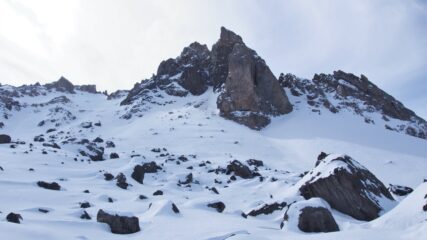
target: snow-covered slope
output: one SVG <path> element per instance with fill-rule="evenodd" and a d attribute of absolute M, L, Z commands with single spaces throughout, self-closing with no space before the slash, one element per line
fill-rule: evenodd
<path fill-rule="evenodd" d="M 411 237 L 416 240 L 418 235 L 410 235 L 414 225 L 409 221 L 407 225 L 390 231 L 386 219 L 384 224 L 378 219 L 378 224 L 367 225 L 335 211 L 332 212 L 342 230 L 336 233 L 309 235 L 279 228 L 285 209 L 275 211 L 270 215 L 243 218 L 241 214 L 266 204 L 285 201 L 290 202 L 299 199 L 292 190 L 292 185 L 298 182 L 300 173 L 311 169 L 320 151 L 345 153 L 351 155 L 369 169 L 384 183 L 401 184 L 416 188 L 426 177 L 427 155 L 425 140 L 385 130 L 380 126 L 365 124 L 359 121 L 351 114 L 316 113 L 302 109 L 281 117 L 274 118 L 271 125 L 260 131 L 255 131 L 220 117 L 215 104 L 217 94 L 209 90 L 200 96 L 177 97 L 164 95 L 172 103 L 162 106 L 153 103 L 143 117 L 127 119 L 120 118 L 128 110 L 120 105 L 121 99 L 108 100 L 106 95 L 78 91 L 74 94 L 52 90 L 44 95 L 20 97 L 19 102 L 22 107 L 20 111 L 11 111 L 2 132 L 12 135 L 13 140 L 26 143 L 0 145 L 1 171 L 0 170 L 1 212 L 0 231 L 2 236 L 15 239 L 141 239 L 281 239 L 285 237 L 296 239 L 318 239 L 343 238 L 356 239 L 381 235 L 393 239 Z M 110 233 L 107 225 L 95 222 L 97 209 L 133 214 L 140 218 L 141 232 L 123 237 Z M 264 165 L 257 170 L 263 177 L 262 182 L 259 178 L 230 180 L 230 176 L 214 170 L 225 168 L 234 158 L 244 163 L 247 159 L 258 159 L 264 161 Z M 116 148 L 105 148 L 104 161 L 91 161 L 78 153 L 83 145 L 76 143 L 83 139 L 93 140 L 98 137 L 106 141 L 113 141 Z M 164 170 L 154 174 L 146 174 L 144 184 L 140 184 L 130 177 L 134 165 L 154 160 Z M 116 180 L 109 181 L 103 180 L 105 171 L 113 174 L 124 173 L 130 186 L 125 190 L 116 186 Z M 61 186 L 61 191 L 54 191 L 41 188 L 36 185 L 37 181 L 58 182 Z M 20 225 L 3 221 L 9 212 L 20 213 L 24 219 Z M 48 141 L 57 143 L 61 149 L 43 146 L 43 142 L 34 142 L 33 137 L 41 135 Z M 220 213 L 206 205 L 221 200 L 226 206 L 224 212 Z M 193 177 L 192 183 L 178 185 L 179 181 L 184 181 L 190 172 Z M 427 230 L 424 223 L 416 223 L 420 235 Z M 79 219 L 85 209 L 93 220 Z M 170 209 L 171 201 L 179 208 L 180 213 L 176 214 Z M 82 209 L 79 204 L 86 201 L 90 202 L 91 208 Z M 118 153 L 119 159 L 108 159 L 110 152 Z M 157 190 L 162 190 L 164 194 L 160 196 L 151 195 Z M 70 101 L 50 101 L 63 96 Z M 85 128 L 84 122 L 93 122 L 91 127 Z M 180 155 L 184 155 L 187 160 L 177 160 Z M 152 152 L 152 148 L 160 148 L 160 152 Z M 38 209 L 47 209 L 49 213 L 42 213 Z M 147 199 L 140 200 L 140 195 L 145 195 Z M 47 124 L 38 126 L 43 119 Z M 419 212 L 421 218 L 426 212 Z M 48 119 L 56 119 L 53 124 Z"/>

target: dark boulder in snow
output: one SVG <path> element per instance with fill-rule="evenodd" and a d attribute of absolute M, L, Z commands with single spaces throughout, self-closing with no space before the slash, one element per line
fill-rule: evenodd
<path fill-rule="evenodd" d="M 127 189 L 129 185 L 126 180 L 127 180 L 125 175 L 122 173 L 120 173 L 115 177 L 116 181 L 116 185 L 121 188 L 123 189 Z"/>
<path fill-rule="evenodd" d="M 10 213 L 6 216 L 6 220 L 9 222 L 15 223 L 19 224 L 21 220 L 23 220 L 22 216 L 19 214 L 17 214 L 12 212 Z"/>
<path fill-rule="evenodd" d="M 392 193 L 398 196 L 405 196 L 413 192 L 413 189 L 409 187 L 397 185 L 394 185 L 390 184 L 388 190 Z"/>
<path fill-rule="evenodd" d="M 113 152 L 114 153 L 110 153 L 110 159 L 118 159 L 119 157 L 119 155 L 118 154 Z"/>
<path fill-rule="evenodd" d="M 153 160 L 152 162 L 146 163 L 145 163 L 142 165 L 136 165 L 131 176 L 134 180 L 142 184 L 143 184 L 144 177 L 146 173 L 155 173 L 159 170 L 161 169 Z"/>
<path fill-rule="evenodd" d="M 339 228 L 333 217 L 331 213 L 328 209 L 321 207 L 306 207 L 301 210 L 298 226 L 301 231 L 306 232 L 330 232 L 339 231 Z"/>
<path fill-rule="evenodd" d="M 0 134 L 0 144 L 6 144 L 11 142 L 11 137 L 8 135 L 4 134 Z"/>
<path fill-rule="evenodd" d="M 163 195 L 163 191 L 159 190 L 158 190 L 154 192 L 153 195 L 154 196 L 158 196 Z"/>
<path fill-rule="evenodd" d="M 110 181 L 115 178 L 114 177 L 111 173 L 106 172 L 108 173 L 104 173 L 104 178 L 106 181 Z"/>
<path fill-rule="evenodd" d="M 286 225 L 288 229 L 298 228 L 300 230 L 304 232 L 314 233 L 325 232 L 332 232 L 339 231 L 339 228 L 332 214 L 328 205 L 324 200 L 317 198 L 313 198 L 309 200 L 305 200 L 294 203 L 289 206 L 284 216 L 284 221 L 281 226 L 282 227 Z"/>
<path fill-rule="evenodd" d="M 80 217 L 81 219 L 90 220 L 91 220 L 91 216 L 85 211 L 83 211 L 82 215 Z"/>
<path fill-rule="evenodd" d="M 122 216 L 110 214 L 100 209 L 97 214 L 97 221 L 99 222 L 108 224 L 110 228 L 112 233 L 119 234 L 128 234 L 135 233 L 140 231 L 139 220 L 138 218 L 134 216 L 130 217 L 126 216 Z"/>
<path fill-rule="evenodd" d="M 330 155 L 317 164 L 319 165 L 311 171 L 300 180 L 300 191 L 302 196 L 307 199 L 318 197 L 322 198 L 328 202 L 332 208 L 349 215 L 359 220 L 369 221 L 379 217 L 380 211 L 393 205 L 393 198 L 382 182 L 375 177 L 372 173 L 359 163 L 350 157 L 345 155 Z"/>
<path fill-rule="evenodd" d="M 232 172 L 237 176 L 238 176 L 245 179 L 252 178 L 256 175 L 250 170 L 248 166 L 244 165 L 244 164 L 237 160 L 233 160 L 227 167 L 227 172 L 225 173 L 229 174 Z"/>
<path fill-rule="evenodd" d="M 217 202 L 209 203 L 207 206 L 211 208 L 217 209 L 216 210 L 217 212 L 222 213 L 224 211 L 225 207 L 226 207 L 224 203 L 220 201 Z"/>
<path fill-rule="evenodd" d="M 61 188 L 61 187 L 58 183 L 54 182 L 48 183 L 50 182 L 38 181 L 37 184 L 39 187 L 51 190 L 60 190 Z"/>

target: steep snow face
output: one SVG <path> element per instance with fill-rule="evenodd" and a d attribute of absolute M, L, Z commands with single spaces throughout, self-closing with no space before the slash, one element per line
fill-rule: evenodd
<path fill-rule="evenodd" d="M 14 143 L 0 145 L 0 193 L 0 236 L 11 239 L 114 239 L 121 237 L 111 233 L 107 225 L 96 222 L 96 214 L 100 208 L 110 212 L 127 213 L 140 219 L 141 232 L 125 236 L 128 239 L 282 239 L 286 237 L 294 239 L 328 239 L 335 238 L 358 239 L 362 238 L 417 239 L 427 232 L 425 222 L 416 223 L 408 220 L 407 224 L 391 229 L 381 220 L 386 214 L 378 219 L 378 224 L 365 223 L 333 210 L 332 213 L 340 228 L 341 232 L 312 235 L 279 227 L 287 208 L 275 210 L 270 214 L 244 218 L 240 215 L 269 204 L 304 200 L 297 192 L 295 184 L 301 179 L 300 174 L 311 169 L 319 152 L 343 152 L 355 158 L 387 185 L 391 183 L 416 187 L 426 178 L 427 156 L 425 140 L 385 130 L 382 126 L 365 124 L 344 111 L 337 114 L 326 112 L 320 115 L 305 108 L 280 117 L 273 118 L 271 124 L 261 131 L 254 131 L 219 116 L 216 101 L 218 94 L 209 89 L 203 95 L 179 97 L 166 94 L 161 97 L 154 96 L 152 101 L 143 101 L 146 107 L 141 117 L 123 118 L 133 106 L 120 106 L 123 97 L 108 99 L 105 95 L 85 92 L 75 89 L 75 94 L 40 88 L 40 94 L 12 97 L 22 107 L 8 110 L 9 119 L 2 119 L 4 126 L 0 131 L 11 136 Z M 235 158 L 260 175 L 248 179 L 226 174 L 225 168 Z M 161 172 L 145 174 L 143 185 L 131 177 L 135 165 L 152 161 L 161 166 Z M 89 156 L 81 156 L 80 151 L 91 144 L 104 148 L 102 154 L 104 161 L 91 161 Z M 60 192 L 37 187 L 37 181 L 56 182 L 61 186 Z M 20 225 L 4 221 L 9 212 L 20 213 L 24 219 Z M 221 213 L 206 205 L 220 201 L 225 204 L 225 210 Z M 122 172 L 129 187 L 125 189 L 118 186 L 118 179 L 113 179 Z M 263 160 L 263 166 L 248 165 L 247 159 Z M 82 210 L 80 202 L 90 202 L 90 207 Z M 120 157 L 116 159 L 109 159 L 110 153 L 117 153 Z M 173 202 L 179 210 L 179 215 L 171 210 Z M 92 219 L 81 219 L 84 210 Z M 44 142 L 34 141 L 35 136 L 44 137 Z M 45 144 L 57 143 L 60 149 L 51 147 Z M 188 173 L 192 173 L 192 181 L 182 184 L 187 181 Z M 1 85 L 2 89 L 16 90 L 16 88 Z M 160 189 L 163 195 L 152 195 Z M 402 205 L 402 211 L 410 206 Z M 114 178 L 109 180 L 107 172 Z M 417 235 L 411 234 L 416 229 Z"/>
<path fill-rule="evenodd" d="M 289 91 L 297 107 L 304 103 L 303 107 L 307 107 L 312 111 L 321 114 L 326 111 L 336 113 L 346 111 L 356 115 L 367 124 L 374 124 L 379 125 L 388 130 L 403 133 L 420 138 L 427 139 L 427 122 L 408 109 L 401 103 L 388 94 L 381 90 L 364 76 L 358 77 L 350 73 L 346 73 L 342 71 L 337 71 L 332 74 L 316 74 L 312 80 L 299 78 L 291 74 L 282 75 L 278 78 L 282 86 Z"/>

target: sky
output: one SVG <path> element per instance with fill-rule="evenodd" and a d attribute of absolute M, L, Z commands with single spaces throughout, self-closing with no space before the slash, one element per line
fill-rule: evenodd
<path fill-rule="evenodd" d="M 242 36 L 246 44 L 262 56 L 276 75 L 290 72 L 300 77 L 311 78 L 316 73 L 330 73 L 339 69 L 359 75 L 364 74 L 373 82 L 423 117 L 427 117 L 427 0 L 297 0 L 293 1 L 277 0 L 148 0 L 34 0 L 30 1 L 0 0 L 0 83 L 16 85 L 53 82 L 63 75 L 75 84 L 96 84 L 99 90 L 130 89 L 135 83 L 150 77 L 154 73 L 162 60 L 178 56 L 184 47 L 195 41 L 206 44 L 210 47 L 218 40 L 221 26 L 225 26 Z"/>

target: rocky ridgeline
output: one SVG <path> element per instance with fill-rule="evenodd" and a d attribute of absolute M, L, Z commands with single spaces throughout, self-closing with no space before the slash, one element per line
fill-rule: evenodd
<path fill-rule="evenodd" d="M 272 117 L 290 113 L 294 108 L 299 109 L 302 103 L 306 104 L 312 111 L 320 114 L 325 110 L 334 113 L 348 111 L 360 116 L 367 124 L 381 124 L 387 129 L 417 137 L 427 139 L 427 122 L 394 98 L 369 81 L 367 77 L 363 75 L 359 77 L 342 71 L 336 71 L 332 74 L 317 74 L 310 80 L 297 77 L 291 74 L 281 74 L 279 80 L 275 77 L 263 59 L 253 50 L 247 47 L 240 36 L 222 26 L 219 40 L 213 45 L 210 51 L 206 45 L 195 42 L 184 48 L 182 52 L 178 57 L 161 62 L 155 75 L 134 85 L 130 91 L 120 90 L 109 95 L 108 99 L 123 99 L 121 103 L 124 110 L 120 118 L 127 119 L 134 117 L 141 117 L 154 106 L 162 106 L 170 104 L 182 97 L 203 95 L 206 91 L 213 90 L 218 96 L 216 101 L 220 116 L 247 126 L 252 129 L 260 130 L 269 124 Z M 95 85 L 86 85 L 76 86 L 62 76 L 58 81 L 44 85 L 36 84 L 17 87 L 7 86 L 0 86 L 0 111 L 3 119 L 9 118 L 12 111 L 17 111 L 26 106 L 19 101 L 19 97 L 45 95 L 51 91 L 55 91 L 71 94 L 81 91 L 92 93 L 98 93 Z M 51 110 L 51 117 L 55 125 L 61 121 L 71 121 L 75 117 L 65 109 L 57 108 Z M 42 104 L 66 103 L 66 97 L 53 100 Z M 288 99 L 286 92 L 292 95 L 292 104 Z M 0 121 L 0 129 L 5 125 Z"/>
<path fill-rule="evenodd" d="M 124 117 L 128 118 L 148 108 L 143 107 L 150 103 L 163 105 L 168 103 L 159 101 L 156 97 L 162 97 L 161 92 L 174 96 L 183 97 L 189 94 L 200 95 L 205 93 L 211 86 L 215 92 L 219 92 L 217 103 L 221 116 L 230 119 L 254 129 L 261 129 L 270 123 L 270 116 L 274 116 L 289 113 L 292 109 L 285 92 L 280 86 L 277 80 L 263 60 L 252 50 L 245 45 L 241 37 L 222 27 L 220 38 L 213 46 L 211 52 L 207 47 L 196 42 L 187 47 L 182 51 L 181 55 L 174 59 L 169 59 L 161 63 L 156 74 L 150 79 L 137 83 L 120 105 L 133 105 Z"/>
<path fill-rule="evenodd" d="M 292 96 L 299 100 L 307 103 L 313 111 L 321 113 L 324 110 L 336 113 L 347 110 L 362 117 L 366 123 L 373 124 L 383 124 L 386 129 L 398 132 L 402 132 L 412 136 L 427 139 L 427 122 L 390 95 L 385 92 L 369 81 L 367 77 L 363 75 L 359 76 L 339 70 L 331 74 L 315 74 L 312 80 L 299 78 L 291 74 L 280 74 L 279 81 L 281 86 L 288 90 Z"/>
<path fill-rule="evenodd" d="M 19 102 L 19 99 L 23 97 L 31 97 L 44 96 L 53 91 L 69 94 L 75 94 L 76 90 L 96 94 L 100 93 L 96 89 L 96 85 L 73 85 L 68 79 L 61 77 L 60 79 L 54 82 L 42 85 L 39 83 L 28 85 L 24 85 L 17 87 L 6 85 L 0 85 L 0 128 L 4 127 L 4 124 L 1 119 L 8 119 L 11 115 L 13 111 L 19 111 L 23 108 L 29 107 L 26 103 Z M 60 107 L 55 108 L 50 110 L 48 122 L 57 122 L 58 118 L 64 118 L 73 120 L 75 117 L 68 111 Z M 54 98 L 47 102 L 38 104 L 32 104 L 30 107 L 42 107 L 50 105 L 65 104 L 71 101 L 65 96 L 60 96 L 55 98 Z"/>

